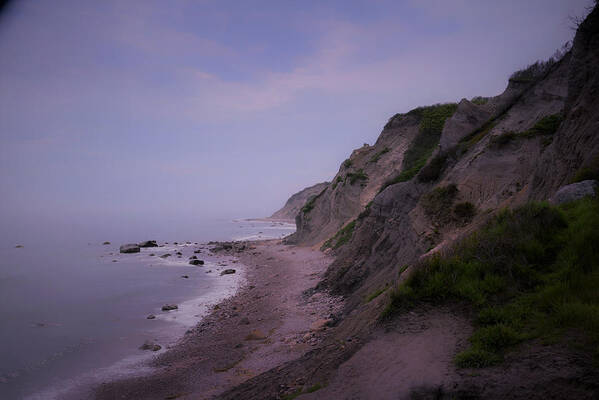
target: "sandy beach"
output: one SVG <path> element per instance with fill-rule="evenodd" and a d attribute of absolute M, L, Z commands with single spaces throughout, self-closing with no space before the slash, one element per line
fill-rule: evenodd
<path fill-rule="evenodd" d="M 318 346 L 332 320 L 341 311 L 342 299 L 333 298 L 321 292 L 314 293 L 309 290 L 318 283 L 332 258 L 321 252 L 310 248 L 283 245 L 279 240 L 252 243 L 243 251 L 225 250 L 218 254 L 235 254 L 246 267 L 246 285 L 234 296 L 215 306 L 211 314 L 205 317 L 199 325 L 189 331 L 179 343 L 167 352 L 156 357 L 151 364 L 156 370 L 148 376 L 104 383 L 95 389 L 95 397 L 99 399 L 132 398 L 156 399 L 179 398 L 208 399 L 268 370 L 299 357 Z"/>

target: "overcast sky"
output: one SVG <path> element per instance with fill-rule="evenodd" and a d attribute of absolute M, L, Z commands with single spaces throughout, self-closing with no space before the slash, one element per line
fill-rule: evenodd
<path fill-rule="evenodd" d="M 374 142 L 389 116 L 422 105 L 501 93 L 511 72 L 539 59 L 547 58 L 574 34 L 570 17 L 583 15 L 591 0 L 518 0 L 222 1 L 145 1 L 20 0 L 9 5 L 0 19 L 0 215 L 7 228 L 16 221 L 83 220 L 130 218 L 200 216 L 252 217 L 270 215 L 296 190 L 333 177 L 341 163 L 355 147 Z"/>

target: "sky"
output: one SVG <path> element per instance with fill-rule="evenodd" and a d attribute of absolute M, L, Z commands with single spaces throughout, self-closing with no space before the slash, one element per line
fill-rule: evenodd
<path fill-rule="evenodd" d="M 304 187 L 332 178 L 354 148 L 374 143 L 389 116 L 423 105 L 502 93 L 512 72 L 537 60 L 546 59 L 574 35 L 571 17 L 582 16 L 592 0 L 425 0 L 315 1 L 101 0 L 18 0 L 8 4 L 0 18 L 0 220 L 5 230 L 44 225 L 135 223 L 151 220 L 166 224 L 193 218 L 265 217 L 281 207 L 289 196 Z"/>

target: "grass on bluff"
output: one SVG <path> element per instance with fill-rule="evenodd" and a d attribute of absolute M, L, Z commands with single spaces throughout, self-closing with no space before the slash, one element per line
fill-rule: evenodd
<path fill-rule="evenodd" d="M 454 114 L 457 108 L 457 104 L 452 103 L 446 104 L 439 104 L 427 107 L 420 107 L 410 111 L 408 115 L 416 116 L 420 119 L 419 132 L 413 140 L 404 154 L 404 158 L 402 164 L 402 171 L 396 176 L 385 183 L 380 190 L 381 191 L 393 184 L 410 180 L 423 168 L 437 146 L 446 120 Z"/>
<path fill-rule="evenodd" d="M 599 357 L 599 248 L 599 200 L 587 198 L 558 207 L 542 203 L 531 203 L 513 210 L 503 210 L 481 229 L 462 241 L 446 254 L 433 256 L 425 260 L 405 282 L 391 292 L 390 301 L 382 316 L 388 318 L 421 302 L 439 303 L 460 301 L 471 305 L 476 312 L 475 331 L 470 340 L 470 347 L 456 356 L 455 363 L 461 367 L 484 367 L 501 362 L 506 351 L 522 341 L 540 337 L 555 338 L 567 330 L 577 330 L 585 334 L 587 347 Z"/>
<path fill-rule="evenodd" d="M 494 137 L 489 141 L 489 148 L 500 148 L 515 140 L 522 138 L 527 139 L 543 135 L 553 135 L 557 130 L 564 119 L 560 113 L 546 116 L 542 118 L 531 128 L 525 131 L 516 133 L 511 131 Z"/>
<path fill-rule="evenodd" d="M 384 149 L 378 152 L 374 155 L 373 155 L 369 161 L 371 163 L 377 163 L 383 155 L 389 152 L 391 150 L 387 147 L 384 148 Z"/>
<path fill-rule="evenodd" d="M 368 175 L 362 170 L 364 169 L 359 169 L 359 170 L 355 172 L 351 172 L 347 174 L 345 180 L 349 179 L 349 181 L 350 185 L 354 185 L 357 181 L 364 181 L 368 180 Z"/>
<path fill-rule="evenodd" d="M 318 198 L 322 196 L 327 189 L 329 187 L 325 187 L 318 195 L 312 196 L 309 198 L 301 209 L 301 212 L 305 214 L 309 213 L 315 206 L 315 203 Z"/>
<path fill-rule="evenodd" d="M 354 228 L 355 230 L 356 220 L 353 220 L 344 227 L 339 230 L 333 237 L 329 239 L 322 245 L 321 250 L 324 250 L 328 248 L 336 249 L 349 242 L 353 234 Z"/>

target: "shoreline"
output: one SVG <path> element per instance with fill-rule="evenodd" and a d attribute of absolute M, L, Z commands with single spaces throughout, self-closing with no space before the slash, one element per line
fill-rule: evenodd
<path fill-rule="evenodd" d="M 217 255 L 230 255 L 238 258 L 240 264 L 245 266 L 246 280 L 233 296 L 226 298 L 215 306 L 195 327 L 190 329 L 174 346 L 153 358 L 149 364 L 154 370 L 149 374 L 104 383 L 93 389 L 93 398 L 106 399 L 119 397 L 152 399 L 179 398 L 208 399 L 270 369 L 301 356 L 319 344 L 330 320 L 342 308 L 343 302 L 320 292 L 309 298 L 303 292 L 316 286 L 331 261 L 331 257 L 313 249 L 283 245 L 279 239 L 270 240 L 246 242 L 245 249 L 241 250 L 235 248 L 212 251 Z"/>

